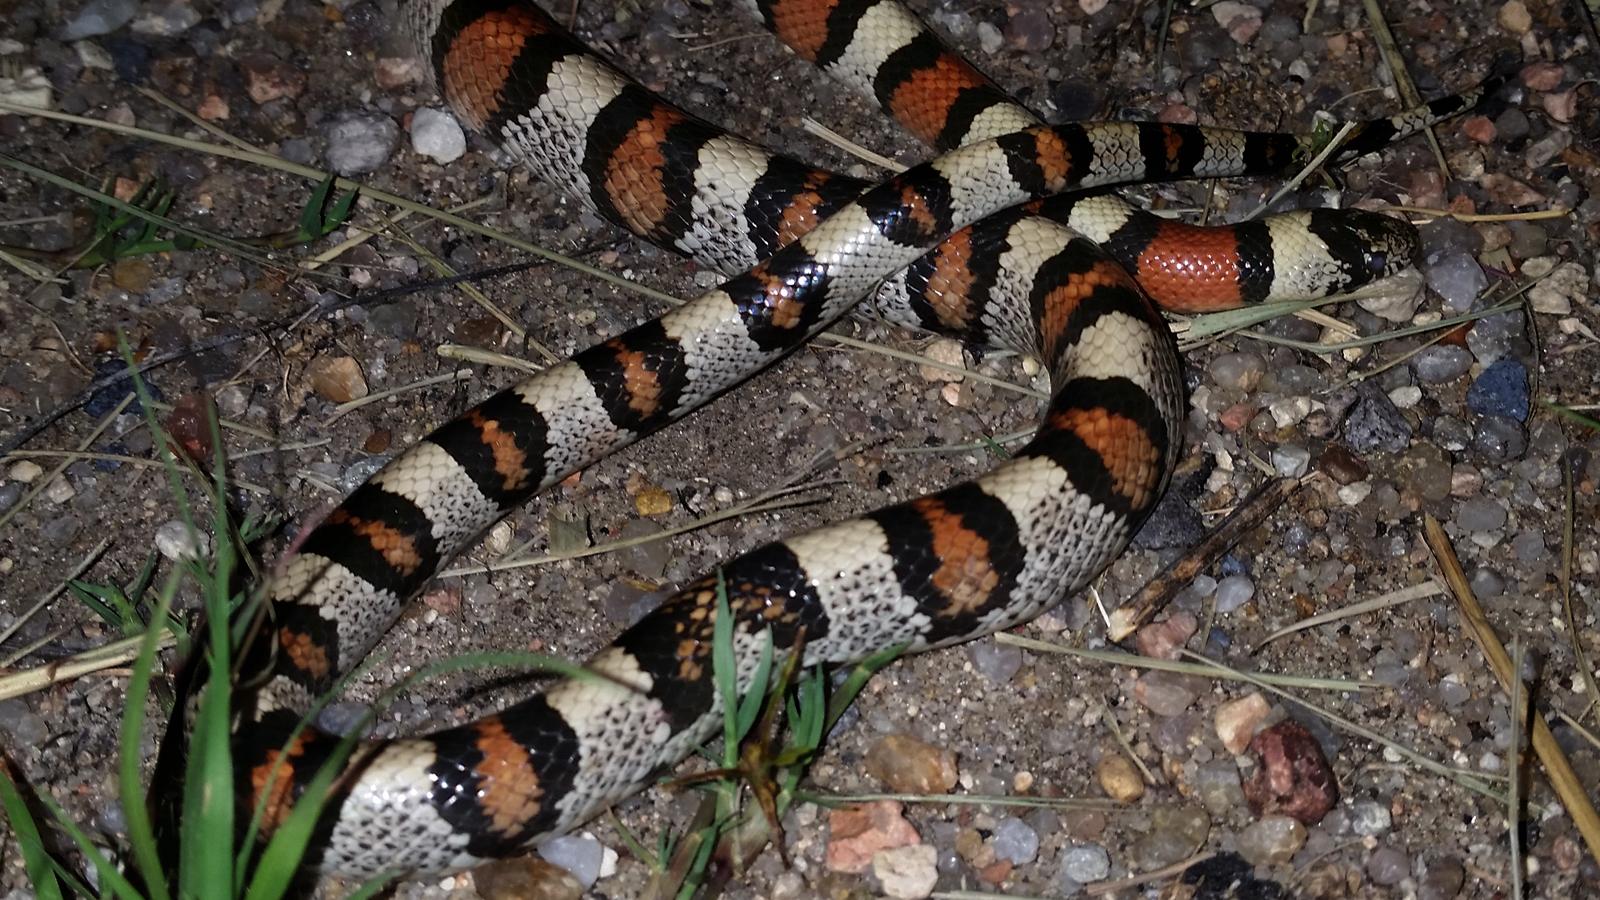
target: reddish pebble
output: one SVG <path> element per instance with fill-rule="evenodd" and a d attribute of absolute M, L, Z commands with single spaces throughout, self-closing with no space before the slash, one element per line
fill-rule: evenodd
<path fill-rule="evenodd" d="M 213 462 L 214 446 L 212 439 L 211 421 L 216 415 L 214 404 L 210 395 L 204 391 L 195 391 L 180 397 L 173 406 L 163 423 L 175 452 L 181 452 L 209 472 Z"/>
<path fill-rule="evenodd" d="M 1001 859 L 981 869 L 978 873 L 979 880 L 992 885 L 1000 885 L 1010 877 L 1015 864 L 1009 860 Z"/>
<path fill-rule="evenodd" d="M 1555 89 L 1561 82 L 1564 77 L 1564 69 L 1560 64 L 1552 62 L 1536 62 L 1525 66 L 1520 72 L 1520 78 L 1524 84 L 1532 90 L 1541 91 L 1550 91 Z"/>
<path fill-rule="evenodd" d="M 1258 767 L 1251 779 L 1244 784 L 1244 793 L 1253 812 L 1258 816 L 1279 814 L 1291 816 L 1308 826 L 1317 824 L 1338 802 L 1339 794 L 1336 779 L 1320 745 L 1304 726 L 1290 719 L 1259 732 L 1249 745 L 1249 749 L 1258 759 Z"/>
<path fill-rule="evenodd" d="M 1198 623 L 1194 615 L 1180 610 L 1165 620 L 1147 625 L 1139 629 L 1134 636 L 1135 646 L 1141 655 L 1152 658 L 1175 660 L 1181 656 L 1183 647 L 1197 629 Z"/>
<path fill-rule="evenodd" d="M 1369 469 L 1368 464 L 1343 445 L 1329 444 L 1318 461 L 1318 468 L 1328 475 L 1341 486 L 1367 479 Z"/>
<path fill-rule="evenodd" d="M 230 107 L 226 99 L 217 94 L 210 94 L 203 99 L 196 111 L 201 118 L 207 121 L 216 121 L 229 119 Z"/>
<path fill-rule="evenodd" d="M 874 855 L 883 850 L 920 843 L 921 839 L 913 826 L 903 817 L 901 803 L 886 800 L 833 810 L 829 815 L 829 838 L 826 853 L 826 866 L 831 871 L 858 874 L 867 871 Z"/>
<path fill-rule="evenodd" d="M 256 104 L 263 104 L 282 99 L 295 99 L 307 88 L 307 76 L 292 65 L 269 55 L 257 54 L 247 56 L 239 61 L 238 65 L 245 76 L 246 92 Z"/>
<path fill-rule="evenodd" d="M 1246 403 L 1237 403 L 1224 410 L 1219 417 L 1219 422 L 1224 429 L 1229 432 L 1236 432 L 1241 430 L 1249 423 L 1256 413 L 1256 409 L 1253 405 Z"/>
<path fill-rule="evenodd" d="M 1168 124 L 1195 124 L 1199 121 L 1195 111 L 1186 105 L 1181 103 L 1169 104 L 1160 111 L 1157 117 L 1158 121 Z"/>
<path fill-rule="evenodd" d="M 1469 139 L 1477 143 L 1486 145 L 1493 142 L 1497 132 L 1492 120 L 1484 116 L 1472 116 L 1462 121 L 1462 131 Z"/>
<path fill-rule="evenodd" d="M 1576 114 L 1576 91 L 1571 89 L 1557 93 L 1548 93 L 1541 100 L 1541 105 L 1549 116 L 1557 122 L 1568 123 L 1572 121 Z"/>
<path fill-rule="evenodd" d="M 442 615 L 453 616 L 459 612 L 462 604 L 462 593 L 460 589 L 455 587 L 443 587 L 426 592 L 422 598 L 424 605 Z"/>

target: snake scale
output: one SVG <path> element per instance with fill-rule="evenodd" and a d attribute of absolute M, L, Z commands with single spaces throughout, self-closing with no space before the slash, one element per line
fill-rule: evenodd
<path fill-rule="evenodd" d="M 709 738 L 721 724 L 710 659 L 719 573 L 733 614 L 739 690 L 749 689 L 767 635 L 780 653 L 802 645 L 805 665 L 844 664 L 895 645 L 922 651 L 1020 624 L 1083 587 L 1118 555 L 1161 495 L 1180 450 L 1184 403 L 1177 349 L 1155 306 L 1192 311 L 1342 291 L 1410 265 L 1417 239 L 1409 224 L 1374 213 L 1317 210 L 1221 228 L 1195 228 L 1138 211 L 1112 196 L 1078 198 L 1065 192 L 1121 183 L 1286 172 L 1303 163 L 1310 146 L 1297 135 L 1146 123 L 1044 125 L 958 57 L 893 0 L 753 0 L 750 8 L 795 52 L 868 95 L 944 155 L 874 185 L 773 154 L 675 108 L 622 75 L 526 0 L 404 0 L 403 24 L 456 114 L 532 169 L 629 231 L 731 275 L 719 288 L 493 395 L 402 452 L 306 533 L 270 581 L 266 621 L 246 653 L 264 674 L 239 690 L 235 750 L 243 797 L 263 807 L 270 834 L 340 740 L 301 722 L 306 709 L 365 655 L 440 565 L 527 497 L 702 406 L 807 341 L 867 296 L 886 319 L 1037 356 L 1053 386 L 1034 439 L 1003 465 L 973 481 L 751 550 L 682 588 L 585 664 L 601 677 L 568 679 L 493 716 L 419 738 L 361 742 L 344 765 L 322 819 L 310 861 L 323 871 L 352 874 L 445 872 L 514 853 L 588 819 Z M 1474 103 L 1473 93 L 1362 127 L 1332 160 L 1349 160 Z"/>

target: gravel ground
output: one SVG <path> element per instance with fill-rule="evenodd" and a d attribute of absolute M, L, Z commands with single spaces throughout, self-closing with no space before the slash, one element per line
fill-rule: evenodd
<path fill-rule="evenodd" d="M 1438 129 L 1451 179 L 1417 139 L 1347 173 L 1341 199 L 1527 218 L 1424 221 L 1423 290 L 1322 308 L 1336 323 L 1286 319 L 1188 350 L 1193 404 L 1181 495 L 1097 586 L 1107 608 L 1123 601 L 1271 474 L 1322 472 L 1177 599 L 1134 643 L 1149 655 L 1185 645 L 1238 669 L 1363 682 L 1364 689 L 1296 694 L 1444 767 L 1503 786 L 1512 755 L 1509 707 L 1447 594 L 1425 587 L 1440 576 L 1422 536 L 1425 515 L 1440 519 L 1499 635 L 1524 647 L 1537 699 L 1590 796 L 1600 793 L 1600 746 L 1574 647 L 1596 659 L 1600 434 L 1556 417 L 1542 401 L 1589 405 L 1600 398 L 1600 315 L 1592 280 L 1597 227 L 1595 53 L 1569 2 L 1383 4 L 1417 86 L 1430 96 L 1470 86 L 1500 53 L 1522 59 L 1504 110 Z M 727 890 L 731 897 L 841 897 L 947 888 L 1054 897 L 1217 851 L 1186 891 L 1254 897 L 1510 896 L 1506 807 L 1292 701 L 1234 682 L 1103 665 L 990 640 L 898 662 L 874 680 L 810 777 L 817 790 L 849 796 L 892 788 L 1053 799 L 1055 805 L 882 804 L 863 817 L 802 805 L 785 818 L 792 869 L 769 852 Z M 0 433 L 7 437 L 74 397 L 115 358 L 116 331 L 153 354 L 236 336 L 152 373 L 168 399 L 205 388 L 240 429 L 229 437 L 248 504 L 300 520 L 328 506 L 393 452 L 516 373 L 440 357 L 442 344 L 471 345 L 537 361 L 536 342 L 561 357 L 663 309 L 585 274 L 550 265 L 481 283 L 489 301 L 528 332 L 524 343 L 466 295 L 447 289 L 342 305 L 432 274 L 407 244 L 379 238 L 308 277 L 289 266 L 342 235 L 268 258 L 205 250 L 145 256 L 38 284 L 8 265 L 0 272 Z M 648 535 L 736 505 L 840 450 L 818 504 L 740 518 L 652 544 L 569 563 L 439 580 L 382 646 L 383 658 L 338 709 L 348 714 L 416 666 L 468 650 L 522 648 L 580 657 L 601 645 L 652 594 L 743 548 L 981 472 L 992 461 L 976 441 L 1026 428 L 1037 408 L 1017 391 L 819 342 L 686 423 L 611 459 L 514 514 L 465 560 L 480 563 L 525 540 L 537 550 Z M 392 11 L 376 3 L 10 0 L 0 28 L 0 94 L 45 88 L 59 111 L 199 138 L 205 134 L 143 87 L 250 143 L 294 161 L 362 170 L 365 182 L 441 207 L 478 200 L 469 216 L 667 293 L 692 297 L 716 278 L 608 228 L 471 137 L 466 155 L 443 166 L 416 151 L 408 126 L 448 146 L 449 126 L 413 113 L 437 102 L 387 29 Z M 1355 0 L 1306 4 L 1260 0 L 1177 11 L 1157 65 L 1158 4 L 1092 0 L 914 3 L 971 58 L 1051 119 L 1128 118 L 1306 129 L 1319 109 L 1344 117 L 1384 116 L 1401 105 Z M 125 581 L 154 550 L 177 552 L 176 512 L 137 416 L 115 415 L 89 448 L 114 458 L 69 461 L 42 452 L 82 447 L 114 404 L 98 399 L 47 427 L 0 467 L 0 634 L 108 537 L 84 578 Z M 903 162 L 926 155 L 878 114 L 789 55 L 726 4 L 650 4 L 576 3 L 576 30 L 686 107 L 799 156 L 871 174 L 800 128 L 804 114 Z M 174 189 L 173 218 L 228 235 L 264 234 L 291 227 L 310 188 L 289 175 L 44 118 L 0 116 L 4 152 L 84 184 L 110 183 L 120 196 L 155 178 Z M 126 673 L 111 670 L 0 702 L 0 735 L 19 770 L 110 843 L 123 827 L 112 768 Z M 1600 869 L 1536 770 L 1523 829 L 1529 897 L 1600 896 Z M 0 169 L 0 244 L 71 248 L 89 225 L 80 200 L 8 166 Z M 388 711 L 377 731 L 393 735 L 460 722 L 531 689 L 461 676 L 427 684 Z M 61 597 L 4 641 L 0 664 L 30 670 L 117 636 L 80 605 Z M 1312 825 L 1251 805 L 1259 772 L 1321 752 L 1337 780 L 1339 801 Z M 551 852 L 579 869 L 604 867 L 589 896 L 634 897 L 649 875 L 608 820 Z M 496 241 L 411 220 L 416 239 L 463 271 L 527 258 Z M 1247 214 L 1273 186 L 1241 183 L 1132 192 L 1165 207 Z M 1017 633 L 1080 648 L 1105 645 L 1093 605 L 1077 598 Z M 647 841 L 688 819 L 693 800 L 655 789 L 620 806 L 621 821 Z M 484 874 L 406 883 L 396 896 L 515 897 L 519 863 Z M 1335 342 L 1493 308 L 1534 282 L 1523 305 L 1452 328 L 1315 353 L 1294 342 Z M 1280 626 L 1414 586 L 1408 602 L 1262 643 Z M 341 392 L 394 389 L 463 368 L 468 374 L 335 416 Z M 853 322 L 838 330 L 883 346 L 947 355 L 914 334 Z M 0 853 L 0 896 L 29 896 L 10 836 Z M 1562 603 L 1563 517 L 1575 513 L 1570 622 Z M 1016 358 L 967 362 L 1016 385 L 1030 381 Z M 539 897 L 576 896 L 573 883 L 547 879 Z M 363 201 L 353 220 L 377 226 L 386 210 Z M 1284 202 L 1327 203 L 1322 188 Z"/>

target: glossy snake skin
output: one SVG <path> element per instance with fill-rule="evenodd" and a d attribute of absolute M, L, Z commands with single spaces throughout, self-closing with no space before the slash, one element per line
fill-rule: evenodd
<path fill-rule="evenodd" d="M 1052 380 L 1037 436 L 1004 465 L 971 482 L 751 550 L 719 567 L 736 621 L 740 690 L 750 689 L 757 648 L 769 633 L 781 653 L 803 638 L 805 664 L 842 664 L 901 643 L 916 651 L 966 640 L 1023 622 L 1081 588 L 1117 556 L 1159 497 L 1178 454 L 1184 406 L 1175 347 L 1162 318 L 1128 271 L 1161 270 L 1150 285 L 1177 307 L 1201 309 L 1343 289 L 1405 266 L 1416 244 L 1410 226 L 1375 214 L 1303 213 L 1224 231 L 1172 225 L 1108 198 L 1087 203 L 1050 199 L 1070 190 L 1137 181 L 1287 172 L 1303 162 L 1308 146 L 1294 135 L 1155 124 L 1042 125 L 945 50 L 896 4 L 846 1 L 761 2 L 757 11 L 781 38 L 831 73 L 871 89 L 910 128 L 947 152 L 873 187 L 769 153 L 664 103 L 597 58 L 533 5 L 505 0 L 409 0 L 404 22 L 454 111 L 536 171 L 634 233 L 734 274 L 717 289 L 493 395 L 397 456 L 307 534 L 270 583 L 271 609 L 247 655 L 265 674 L 243 688 L 236 745 L 245 796 L 264 805 L 270 833 L 339 740 L 300 723 L 303 711 L 360 660 L 440 566 L 530 495 L 697 409 L 802 344 L 870 294 L 893 319 L 1038 356 Z M 312 855 L 320 869 L 354 875 L 448 871 L 512 853 L 588 819 L 709 738 L 721 725 L 710 665 L 717 573 L 693 581 L 587 662 L 600 677 L 569 680 L 491 717 L 419 738 L 361 743 L 339 777 Z M 1336 158 L 1348 159 L 1470 103 L 1471 97 L 1375 125 Z"/>

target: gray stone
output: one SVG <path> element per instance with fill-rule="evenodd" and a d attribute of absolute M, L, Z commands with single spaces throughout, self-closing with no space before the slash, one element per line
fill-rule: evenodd
<path fill-rule="evenodd" d="M 1060 857 L 1059 870 L 1061 875 L 1079 884 L 1086 884 L 1104 880 L 1110 873 L 1110 856 L 1103 847 L 1092 844 L 1064 848 Z"/>
<path fill-rule="evenodd" d="M 968 644 L 968 655 L 975 669 L 991 681 L 1000 684 L 1007 682 L 1020 670 L 1023 660 L 1021 649 L 1012 645 L 1000 644 L 991 638 L 988 638 Z"/>
<path fill-rule="evenodd" d="M 1462 347 L 1442 344 L 1425 348 L 1414 356 L 1411 361 L 1411 367 L 1420 381 L 1429 384 L 1440 384 L 1449 382 L 1465 374 L 1473 365 L 1473 357 L 1470 351 Z"/>
<path fill-rule="evenodd" d="M 997 857 L 1019 865 L 1030 863 L 1037 857 L 1039 846 L 1039 834 L 1023 820 L 1016 817 L 1006 817 L 997 824 L 993 832 L 992 847 Z"/>
<path fill-rule="evenodd" d="M 1388 832 L 1392 825 L 1392 818 L 1388 804 L 1375 801 L 1364 801 L 1353 804 L 1350 813 L 1351 828 L 1356 834 L 1364 836 L 1376 836 Z"/>
<path fill-rule="evenodd" d="M 1286 816 L 1269 816 L 1250 824 L 1239 833 L 1237 840 L 1237 850 L 1252 865 L 1275 865 L 1287 863 L 1306 842 L 1307 831 L 1304 825 L 1294 818 Z"/>
<path fill-rule="evenodd" d="M 539 854 L 548 861 L 566 870 L 587 889 L 599 879 L 605 853 L 605 847 L 594 837 L 586 835 L 565 835 L 545 841 L 538 849 Z"/>
<path fill-rule="evenodd" d="M 1412 426 L 1383 391 L 1363 385 L 1360 396 L 1344 424 L 1344 440 L 1352 450 L 1363 454 L 1377 451 L 1400 452 L 1408 446 L 1412 435 Z"/>

